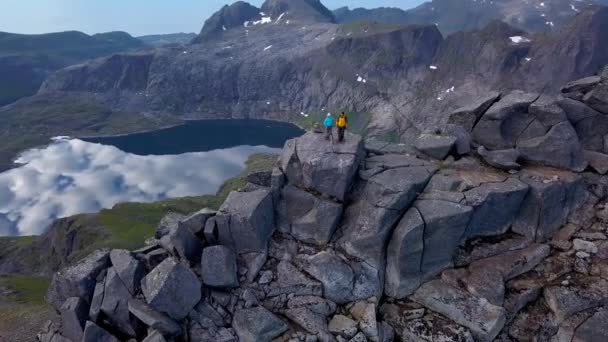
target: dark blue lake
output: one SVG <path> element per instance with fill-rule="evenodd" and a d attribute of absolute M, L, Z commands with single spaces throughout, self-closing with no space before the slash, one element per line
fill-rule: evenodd
<path fill-rule="evenodd" d="M 89 142 L 115 146 L 125 152 L 141 155 L 165 155 L 180 154 L 190 152 L 201 152 L 229 148 L 237 146 L 265 146 L 273 148 L 282 148 L 286 140 L 302 135 L 303 131 L 299 128 L 291 124 L 264 120 L 210 120 L 206 121 L 190 121 L 183 125 L 161 130 L 123 136 L 82 139 Z"/>
<path fill-rule="evenodd" d="M 172 198 L 215 193 L 225 181 L 242 173 L 248 158 L 254 153 L 279 153 L 286 140 L 301 135 L 303 131 L 292 125 L 278 122 L 255 120 L 216 120 L 212 121 L 192 121 L 184 125 L 156 131 L 115 137 L 76 139 L 65 137 L 57 137 L 47 146 L 26 151 L 17 160 L 19 166 L 0 174 L 0 236 L 13 235 L 37 235 L 43 233 L 54 219 L 82 213 L 96 212 L 122 202 L 151 202 Z"/>

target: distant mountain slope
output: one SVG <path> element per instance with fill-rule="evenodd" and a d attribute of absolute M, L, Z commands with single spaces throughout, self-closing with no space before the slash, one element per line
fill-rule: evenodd
<path fill-rule="evenodd" d="M 36 35 L 28 35 L 0 32 L 0 85 L 0 106 L 10 103 L 22 97 L 35 94 L 43 80 L 52 72 L 63 67 L 86 60 L 143 47 L 144 43 L 123 32 L 110 32 L 91 36 L 75 31 L 64 32 Z"/>
<path fill-rule="evenodd" d="M 180 49 L 161 49 L 140 54 L 128 54 L 98 60 L 61 70 L 50 77 L 41 88 L 40 94 L 87 92 L 113 109 L 154 113 L 167 113 L 186 118 L 269 118 L 295 122 L 307 114 L 344 108 L 373 114 L 368 126 L 372 132 L 396 130 L 403 135 L 409 130 L 425 130 L 443 120 L 442 114 L 490 90 L 507 91 L 511 89 L 557 92 L 557 85 L 595 73 L 608 62 L 608 27 L 608 7 L 595 7 L 581 11 L 569 24 L 549 33 L 531 34 L 499 21 L 492 22 L 483 29 L 443 37 L 435 25 L 417 26 L 402 26 L 371 24 L 338 25 L 326 22 L 304 21 L 289 22 L 278 17 L 270 17 L 266 22 L 248 26 L 238 25 L 223 31 L 220 39 L 209 40 Z"/>
<path fill-rule="evenodd" d="M 184 33 L 183 32 L 179 33 L 170 34 L 150 35 L 135 37 L 140 40 L 147 45 L 154 46 L 162 46 L 170 44 L 188 44 L 196 37 L 196 33 Z"/>
<path fill-rule="evenodd" d="M 338 23 L 349 23 L 367 21 L 390 24 L 406 24 L 411 19 L 407 11 L 399 8 L 390 8 L 386 7 L 370 9 L 364 8 L 356 8 L 351 10 L 349 7 L 342 7 L 332 11 Z"/>
<path fill-rule="evenodd" d="M 510 0 L 483 1 L 479 0 L 432 0 L 412 9 L 406 11 L 395 8 L 388 8 L 368 9 L 358 8 L 351 10 L 345 6 L 334 11 L 334 15 L 339 23 L 347 23 L 361 21 L 373 21 L 382 23 L 417 24 L 437 24 L 442 33 L 449 34 L 454 32 L 481 28 L 495 20 L 503 21 L 515 27 L 531 32 L 550 31 L 565 24 L 580 11 L 595 4 L 608 4 L 606 0 Z"/>

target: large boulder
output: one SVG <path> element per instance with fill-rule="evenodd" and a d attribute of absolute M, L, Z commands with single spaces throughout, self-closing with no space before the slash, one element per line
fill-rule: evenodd
<path fill-rule="evenodd" d="M 76 297 L 72 297 L 67 299 L 61 308 L 60 312 L 62 324 L 61 327 L 61 334 L 67 338 L 74 341 L 80 341 L 83 336 L 85 323 L 88 317 L 89 306 L 83 299 Z"/>
<path fill-rule="evenodd" d="M 287 178 L 288 182 L 294 185 L 333 197 L 340 201 L 344 200 L 346 193 L 350 188 L 361 159 L 364 154 L 362 139 L 357 135 L 347 133 L 344 143 L 328 143 L 321 135 L 310 132 L 301 137 L 288 141 L 285 146 L 280 161 L 281 167 Z"/>
<path fill-rule="evenodd" d="M 479 146 L 477 150 L 478 154 L 482 157 L 485 162 L 492 166 L 500 169 L 509 170 L 517 170 L 521 168 L 521 165 L 517 162 L 520 157 L 520 153 L 515 149 L 500 150 L 490 151 L 483 146 Z"/>
<path fill-rule="evenodd" d="M 343 205 L 333 201 L 320 198 L 310 193 L 297 188 L 291 185 L 287 185 L 283 190 L 281 199 L 278 206 L 278 217 L 279 227 L 281 231 L 291 234 L 297 240 L 318 245 L 324 245 L 328 243 L 336 229 L 337 225 L 342 213 Z"/>
<path fill-rule="evenodd" d="M 424 250 L 421 265 L 420 265 L 423 278 L 437 274 L 447 267 L 451 265 L 454 253 L 470 221 L 473 208 L 465 205 L 439 200 L 421 200 L 414 203 L 414 207 L 418 210 L 425 224 L 424 239 Z"/>
<path fill-rule="evenodd" d="M 117 338 L 102 328 L 97 325 L 93 322 L 87 320 L 86 324 L 83 337 L 81 341 L 84 342 L 120 342 Z"/>
<path fill-rule="evenodd" d="M 585 93 L 592 89 L 599 84 L 601 80 L 600 76 L 591 76 L 585 78 L 569 82 L 561 88 L 561 92 L 564 93 L 580 92 Z"/>
<path fill-rule="evenodd" d="M 491 92 L 472 100 L 470 105 L 458 109 L 449 115 L 448 123 L 461 126 L 469 132 L 471 132 L 478 121 L 489 108 L 499 99 L 501 94 L 497 92 Z"/>
<path fill-rule="evenodd" d="M 190 261 L 194 263 L 199 262 L 201 255 L 203 246 L 196 236 L 192 232 L 190 229 L 185 226 L 177 224 L 169 230 L 167 234 L 161 238 L 160 242 L 163 248 L 182 259 Z"/>
<path fill-rule="evenodd" d="M 352 294 L 355 275 L 351 267 L 336 254 L 328 251 L 324 251 L 308 258 L 305 270 L 323 284 L 323 291 L 324 297 L 339 304 L 346 303 L 352 300 Z"/>
<path fill-rule="evenodd" d="M 457 323 L 470 329 L 476 340 L 485 342 L 493 341 L 495 337 L 499 334 L 506 322 L 506 312 L 502 307 L 491 304 L 486 300 L 475 296 L 446 284 L 439 280 L 434 280 L 421 286 L 411 298 L 429 309 L 441 314 Z"/>
<path fill-rule="evenodd" d="M 465 238 L 469 239 L 474 237 L 499 235 L 505 233 L 510 227 L 519 212 L 522 203 L 529 189 L 528 185 L 514 178 L 510 178 L 504 182 L 490 183 L 486 183 L 475 188 L 465 192 L 466 204 L 473 207 L 474 211 L 465 234 Z"/>
<path fill-rule="evenodd" d="M 440 135 L 432 134 L 422 134 L 416 139 L 415 144 L 416 149 L 425 154 L 431 157 L 439 160 L 443 160 L 452 150 L 456 146 L 457 138 L 453 136 Z"/>
<path fill-rule="evenodd" d="M 420 285 L 420 267 L 424 251 L 424 222 L 418 210 L 414 209 L 410 209 L 406 213 L 398 225 L 394 232 L 387 249 L 387 259 L 384 291 L 387 296 L 395 298 L 402 298 L 414 292 Z"/>
<path fill-rule="evenodd" d="M 564 121 L 552 127 L 544 136 L 518 142 L 517 149 L 520 153 L 522 159 L 537 164 L 556 167 L 576 171 L 582 171 L 586 168 L 587 164 L 583 158 L 581 146 L 577 133 L 569 122 Z"/>
<path fill-rule="evenodd" d="M 130 252 L 126 250 L 112 250 L 110 253 L 110 260 L 115 271 L 120 279 L 128 289 L 131 295 L 135 295 L 139 289 L 141 280 L 145 275 L 144 265 L 138 260 L 134 258 Z"/>
<path fill-rule="evenodd" d="M 407 212 L 393 233 L 387 251 L 387 257 L 385 291 L 388 296 L 399 298 L 403 298 L 411 294 L 426 280 L 438 274 L 451 265 L 454 254 L 465 232 L 473 211 L 472 207 L 441 200 L 420 200 L 415 202 L 413 207 Z"/>
<path fill-rule="evenodd" d="M 54 274 L 53 278 L 45 297 L 48 303 L 52 305 L 55 309 L 59 311 L 64 302 L 71 297 L 78 297 L 90 303 L 93 295 L 96 283 L 96 279 L 100 272 L 108 266 L 109 256 L 109 251 L 105 250 L 100 250 L 94 252 L 81 261 Z"/>
<path fill-rule="evenodd" d="M 134 337 L 136 336 L 136 332 L 135 325 L 130 316 L 128 306 L 128 301 L 132 298 L 129 291 L 118 275 L 114 267 L 108 269 L 105 281 L 104 288 L 104 294 L 100 310 L 116 330 L 127 336 Z"/>
<path fill-rule="evenodd" d="M 208 208 L 204 208 L 200 210 L 179 221 L 178 226 L 184 227 L 190 230 L 194 234 L 201 237 L 206 223 L 208 219 L 216 215 L 216 211 Z"/>
<path fill-rule="evenodd" d="M 529 185 L 530 189 L 522 204 L 520 212 L 513 223 L 512 230 L 531 239 L 541 242 L 546 241 L 565 224 L 570 213 L 584 204 L 585 198 L 585 188 L 581 177 L 573 173 L 546 168 L 528 168 L 521 172 L 520 180 Z"/>
<path fill-rule="evenodd" d="M 528 111 L 528 107 L 538 98 L 538 94 L 530 94 L 519 91 L 513 91 L 505 96 L 499 101 L 493 104 L 478 122 L 473 130 L 472 136 L 475 142 L 486 147 L 491 150 L 501 150 L 513 148 L 520 135 L 525 131 L 535 118 Z"/>
<path fill-rule="evenodd" d="M 130 313 L 150 328 L 155 330 L 164 335 L 170 336 L 181 335 L 182 330 L 179 324 L 167 316 L 155 310 L 149 305 L 138 299 L 132 299 L 128 301 L 128 308 Z"/>
<path fill-rule="evenodd" d="M 608 323 L 608 308 L 601 308 L 588 319 L 577 328 L 572 341 L 577 342 L 608 341 L 608 329 L 605 328 Z"/>
<path fill-rule="evenodd" d="M 201 263 L 201 270 L 202 280 L 205 285 L 213 287 L 226 288 L 239 287 L 239 282 L 237 272 L 237 262 L 235 252 L 224 246 L 218 245 L 216 246 L 206 247 L 203 251 Z"/>
<path fill-rule="evenodd" d="M 588 93 L 584 96 L 584 102 L 592 108 L 604 114 L 608 114 L 608 82 L 605 81 L 601 83 Z"/>
<path fill-rule="evenodd" d="M 269 342 L 283 333 L 288 330 L 288 325 L 262 306 L 258 306 L 250 309 L 240 309 L 235 312 L 233 319 L 232 325 L 238 336 L 240 342 Z"/>
<path fill-rule="evenodd" d="M 274 230 L 275 222 L 272 196 L 269 190 L 260 189 L 252 192 L 231 192 L 214 219 L 217 224 L 220 244 L 233 247 L 238 254 L 250 252 L 258 252 L 266 250 L 268 241 Z"/>
<path fill-rule="evenodd" d="M 166 314 L 176 320 L 180 320 L 186 317 L 187 315 L 201 299 L 201 283 L 192 270 L 172 258 L 167 258 L 146 276 L 142 281 L 141 287 L 146 300 L 152 307 L 158 311 Z"/>
<path fill-rule="evenodd" d="M 591 167 L 598 173 L 604 175 L 608 172 L 608 155 L 597 152 L 584 150 L 583 155 L 584 159 L 588 162 L 590 167 Z"/>
<path fill-rule="evenodd" d="M 568 121 L 568 117 L 563 108 L 559 105 L 559 101 L 554 97 L 546 95 L 541 95 L 541 97 L 529 106 L 529 111 L 544 128 L 542 132 L 544 134 L 550 128 L 562 122 Z"/>
<path fill-rule="evenodd" d="M 339 241 L 348 254 L 362 259 L 375 267 L 382 268 L 385 249 L 392 230 L 401 215 L 411 204 L 422 191 L 437 168 L 430 166 L 419 166 L 390 168 L 369 178 L 364 187 L 353 203 L 346 209 L 342 225 L 343 235 Z"/>

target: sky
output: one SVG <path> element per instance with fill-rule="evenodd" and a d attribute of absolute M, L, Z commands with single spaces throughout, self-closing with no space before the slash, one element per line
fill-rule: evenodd
<path fill-rule="evenodd" d="M 32 34 L 54 32 L 70 30 L 78 30 L 89 34 L 112 31 L 125 31 L 135 36 L 150 34 L 185 32 L 199 32 L 205 20 L 212 14 L 224 5 L 233 2 L 232 0 L 0 0 L 0 31 Z M 400 7 L 405 9 L 413 7 L 423 2 L 423 0 L 321 0 L 328 8 L 333 9 L 343 6 L 372 8 L 377 7 Z M 253 0 L 249 2 L 257 6 L 261 6 L 262 0 Z"/>

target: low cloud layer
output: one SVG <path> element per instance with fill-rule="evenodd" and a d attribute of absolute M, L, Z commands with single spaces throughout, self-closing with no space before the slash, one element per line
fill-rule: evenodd
<path fill-rule="evenodd" d="M 150 202 L 170 198 L 214 193 L 225 180 L 240 174 L 248 157 L 254 153 L 276 151 L 264 146 L 244 146 L 215 151 L 163 156 L 140 156 L 126 153 L 114 147 L 74 139 L 57 141 L 47 147 L 28 151 L 17 160 L 22 166 L 0 174 L 0 236 L 15 235 L 40 235 L 54 219 L 82 213 L 96 212 L 103 208 L 109 208 L 120 202 Z"/>

